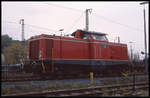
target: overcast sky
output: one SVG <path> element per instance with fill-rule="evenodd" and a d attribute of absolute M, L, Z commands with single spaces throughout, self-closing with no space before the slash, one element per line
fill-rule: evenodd
<path fill-rule="evenodd" d="M 141 51 L 144 51 L 144 36 L 143 9 L 143 5 L 140 5 L 141 1 L 137 2 L 82 2 L 60 2 L 56 1 L 58 2 L 2 2 L 1 9 L 2 7 L 2 31 L 1 29 L 2 35 L 7 34 L 14 39 L 19 40 L 21 40 L 21 24 L 19 24 L 20 19 L 24 19 L 25 25 L 25 39 L 29 39 L 32 36 L 42 34 L 51 34 L 60 35 L 59 29 L 64 29 L 63 34 L 70 34 L 76 30 L 79 29 L 84 29 L 85 27 L 85 10 L 90 8 L 93 10 L 92 11 L 89 15 L 89 30 L 92 31 L 107 33 L 109 41 L 117 42 L 117 41 L 116 37 L 119 36 L 120 38 L 121 43 L 125 43 L 128 44 L 128 49 L 130 49 L 130 45 L 129 42 L 132 41 L 133 52 L 135 53 L 137 52 L 140 54 Z M 149 36 L 148 29 L 148 16 L 149 8 L 147 3 L 145 6 L 146 11 L 146 15 L 147 37 L 147 44 L 149 45 L 148 34 Z M 142 59 L 142 57 L 144 56 L 140 55 Z"/>

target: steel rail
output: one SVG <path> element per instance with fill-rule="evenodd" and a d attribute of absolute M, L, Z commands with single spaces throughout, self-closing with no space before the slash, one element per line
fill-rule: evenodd
<path fill-rule="evenodd" d="M 55 80 L 55 77 L 54 79 L 52 78 L 45 77 L 47 78 L 37 77 L 30 76 L 28 77 L 20 77 L 19 79 L 19 77 L 12 79 L 14 78 L 10 79 L 2 79 L 1 82 L 18 82 L 31 81 L 37 81 L 40 80 L 38 81 L 45 80 Z M 145 75 L 149 75 L 147 74 L 136 74 L 136 76 Z M 64 78 L 60 78 L 57 80 L 62 80 Z M 68 79 L 74 79 L 72 78 L 65 78 Z M 131 76 L 133 75 L 128 75 Z M 77 77 L 77 79 L 78 79 L 78 78 Z M 80 78 L 79 77 L 79 79 L 80 79 Z"/>
<path fill-rule="evenodd" d="M 108 93 L 112 93 L 117 91 L 124 87 L 127 90 L 133 90 L 133 87 L 131 87 L 135 84 L 131 83 L 127 83 L 129 84 L 112 85 L 103 86 L 89 87 L 85 88 L 69 89 L 63 90 L 49 91 L 33 92 L 19 94 L 3 95 L 1 96 L 66 96 L 64 95 L 69 96 L 86 96 L 99 94 Z M 138 82 L 140 83 L 136 83 L 135 89 L 142 89 L 149 88 L 148 82 Z M 106 89 L 108 90 L 103 90 Z"/>

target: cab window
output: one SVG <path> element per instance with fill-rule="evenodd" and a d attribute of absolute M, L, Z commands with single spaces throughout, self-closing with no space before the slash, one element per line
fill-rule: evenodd
<path fill-rule="evenodd" d="M 106 37 L 104 36 L 106 35 L 93 35 L 93 39 L 96 40 L 107 41 Z"/>
<path fill-rule="evenodd" d="M 90 39 L 90 35 L 88 34 L 84 34 L 83 39 Z"/>

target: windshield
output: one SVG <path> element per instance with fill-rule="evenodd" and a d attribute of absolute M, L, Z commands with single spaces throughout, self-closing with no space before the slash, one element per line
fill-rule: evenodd
<path fill-rule="evenodd" d="M 93 35 L 93 39 L 96 40 L 107 41 L 106 37 L 103 35 Z"/>
<path fill-rule="evenodd" d="M 83 39 L 90 39 L 90 35 L 88 34 L 84 34 Z"/>

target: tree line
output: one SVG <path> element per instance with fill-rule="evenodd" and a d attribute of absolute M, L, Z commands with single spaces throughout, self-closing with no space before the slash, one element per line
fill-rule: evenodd
<path fill-rule="evenodd" d="M 6 34 L 7 35 L 2 35 L 1 38 L 2 38 L 1 43 L 2 48 L 0 49 L 2 49 L 1 53 L 4 55 L 5 59 L 5 64 L 14 64 L 21 63 L 22 56 L 24 55 L 24 59 L 28 58 L 27 57 L 27 53 L 28 49 L 27 44 L 28 40 L 25 40 L 25 44 L 24 53 L 22 52 L 23 50 L 22 51 L 23 47 L 22 49 L 23 44 L 22 46 L 22 41 L 17 40 L 13 40 L 11 37 Z"/>

